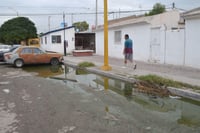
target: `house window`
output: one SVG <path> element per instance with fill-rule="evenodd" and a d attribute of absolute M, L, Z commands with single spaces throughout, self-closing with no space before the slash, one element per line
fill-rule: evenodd
<path fill-rule="evenodd" d="M 121 31 L 115 31 L 114 33 L 114 37 L 115 41 L 114 39 L 115 43 L 120 43 L 121 45 Z"/>
<path fill-rule="evenodd" d="M 45 37 L 45 44 L 47 44 L 47 37 Z"/>
<path fill-rule="evenodd" d="M 53 35 L 52 38 L 52 43 L 61 43 L 61 36 L 59 35 Z"/>
<path fill-rule="evenodd" d="M 41 38 L 40 42 L 41 40 L 41 44 L 43 44 L 43 38 Z"/>

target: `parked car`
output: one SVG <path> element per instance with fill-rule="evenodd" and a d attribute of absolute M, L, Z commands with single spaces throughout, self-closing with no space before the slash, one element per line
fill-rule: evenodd
<path fill-rule="evenodd" d="M 5 61 L 4 58 L 4 54 L 9 52 L 13 52 L 15 49 L 19 47 L 19 45 L 17 45 L 10 47 L 11 48 L 7 51 L 6 51 L 2 52 L 4 51 L 0 52 L 0 61 Z"/>
<path fill-rule="evenodd" d="M 50 63 L 52 65 L 57 65 L 63 62 L 63 55 L 59 53 L 53 52 L 47 52 L 41 49 L 36 46 L 22 46 L 12 51 L 14 52 L 6 53 L 5 52 L 4 57 L 5 61 L 9 64 L 12 64 L 16 66 L 17 67 L 21 67 L 25 64 L 39 64 Z"/>
<path fill-rule="evenodd" d="M 5 52 L 9 51 L 9 50 L 11 46 L 9 45 L 0 45 L 0 52 Z"/>

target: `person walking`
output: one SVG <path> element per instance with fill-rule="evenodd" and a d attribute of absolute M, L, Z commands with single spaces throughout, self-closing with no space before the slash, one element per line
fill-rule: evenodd
<path fill-rule="evenodd" d="M 123 52 L 124 56 L 124 66 L 125 64 L 124 68 L 127 67 L 128 63 L 129 61 L 132 68 L 133 66 L 133 69 L 136 69 L 137 65 L 136 67 L 136 63 L 134 63 L 133 58 L 133 41 L 130 39 L 128 34 L 125 34 L 124 39 L 125 37 L 124 48 Z"/>

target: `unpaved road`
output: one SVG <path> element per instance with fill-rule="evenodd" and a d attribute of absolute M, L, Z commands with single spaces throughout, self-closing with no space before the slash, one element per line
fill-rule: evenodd
<path fill-rule="evenodd" d="M 124 97 L 108 90 L 97 91 L 90 87 L 77 83 L 68 83 L 68 86 L 65 82 L 38 77 L 33 73 L 27 73 L 21 69 L 17 69 L 6 65 L 0 65 L 0 133 L 170 133 L 175 133 L 179 132 L 184 133 L 192 132 L 196 133 L 200 131 L 200 129 L 177 124 L 177 122 L 169 119 L 166 119 L 160 114 L 153 112 L 149 112 L 145 109 L 137 104 L 129 101 Z"/>

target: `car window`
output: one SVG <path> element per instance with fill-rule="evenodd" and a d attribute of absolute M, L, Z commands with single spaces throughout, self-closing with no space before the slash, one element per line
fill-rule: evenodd
<path fill-rule="evenodd" d="M 42 51 L 38 48 L 34 48 L 33 51 L 34 54 L 42 54 L 44 52 Z"/>
<path fill-rule="evenodd" d="M 23 48 L 23 51 L 22 49 L 21 54 L 32 54 L 32 49 L 30 48 Z"/>
<path fill-rule="evenodd" d="M 16 53 L 20 47 L 17 48 L 10 52 L 15 53 Z"/>
<path fill-rule="evenodd" d="M 18 48 L 18 46 L 14 46 L 10 48 L 9 52 L 13 52 L 14 50 Z"/>

